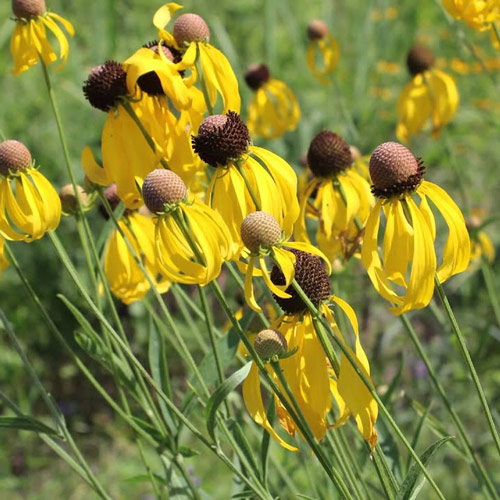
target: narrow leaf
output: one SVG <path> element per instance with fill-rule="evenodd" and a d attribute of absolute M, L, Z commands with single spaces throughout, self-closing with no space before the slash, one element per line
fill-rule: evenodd
<path fill-rule="evenodd" d="M 219 386 L 217 388 L 208 401 L 205 410 L 207 425 L 207 429 L 211 437 L 215 440 L 215 432 L 216 414 L 220 405 L 224 400 L 247 376 L 250 370 L 251 362 L 249 362 L 234 373 Z"/>
<path fill-rule="evenodd" d="M 26 417 L 22 416 L 12 417 L 0 416 L 0 428 L 6 428 L 31 431 L 38 433 L 41 433 L 54 436 L 59 436 L 58 432 L 48 426 L 37 420 L 30 417 Z"/>
<path fill-rule="evenodd" d="M 411 467 L 397 495 L 396 500 L 411 500 L 415 499 L 418 493 L 423 486 L 425 480 L 425 476 L 416 489 L 416 484 L 422 474 L 422 470 L 418 464 L 414 463 Z M 422 464 L 426 466 L 435 453 L 447 442 L 453 438 L 453 436 L 447 436 L 430 445 L 420 457 Z"/>

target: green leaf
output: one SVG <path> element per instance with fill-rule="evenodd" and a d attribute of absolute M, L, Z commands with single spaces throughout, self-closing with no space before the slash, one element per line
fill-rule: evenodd
<path fill-rule="evenodd" d="M 215 441 L 215 432 L 216 414 L 220 405 L 224 400 L 247 376 L 250 370 L 252 362 L 249 362 L 234 373 L 219 386 L 217 388 L 208 401 L 205 410 L 207 430 L 214 441 Z"/>
<path fill-rule="evenodd" d="M 228 419 L 228 427 L 233 434 L 235 441 L 240 449 L 247 459 L 252 468 L 259 474 L 259 468 L 251 447 L 242 429 L 238 422 L 233 419 Z"/>
<path fill-rule="evenodd" d="M 265 428 L 263 430 L 260 451 L 260 455 L 262 467 L 262 472 L 263 484 L 267 485 L 268 455 L 270 447 L 270 435 Z M 276 412 L 275 411 L 275 400 L 272 396 L 269 403 L 266 414 L 267 414 L 267 418 L 271 426 L 273 425 Z"/>
<path fill-rule="evenodd" d="M 46 425 L 39 421 L 30 417 L 26 417 L 22 416 L 12 417 L 0 416 L 0 428 L 8 428 L 13 429 L 24 430 L 55 436 L 59 436 L 59 433 L 55 430 Z"/>
<path fill-rule="evenodd" d="M 396 373 L 390 383 L 386 392 L 381 398 L 383 403 L 387 406 L 390 401 L 393 394 L 401 378 L 403 372 L 404 364 L 404 353 L 400 353 L 398 369 Z"/>
<path fill-rule="evenodd" d="M 419 438 L 420 438 L 421 432 L 429 414 L 432 404 L 431 403 L 420 418 L 413 438 L 411 444 L 412 448 L 415 450 L 417 446 Z M 410 468 L 412 460 L 411 454 L 410 456 L 409 454 L 406 466 L 406 474 Z"/>
<path fill-rule="evenodd" d="M 418 464 L 414 463 L 411 467 L 397 495 L 395 500 L 412 500 L 416 499 L 418 494 L 425 482 L 425 477 L 423 477 L 419 484 L 416 484 L 422 474 L 422 470 Z M 426 466 L 435 453 L 447 442 L 453 438 L 453 436 L 447 436 L 430 445 L 420 457 L 422 464 Z"/>
<path fill-rule="evenodd" d="M 181 455 L 186 458 L 188 458 L 201 455 L 201 453 L 189 447 L 182 445 L 177 449 L 177 452 Z"/>

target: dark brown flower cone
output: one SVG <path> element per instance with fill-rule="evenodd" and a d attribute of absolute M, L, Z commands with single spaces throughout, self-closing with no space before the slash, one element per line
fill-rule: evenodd
<path fill-rule="evenodd" d="M 350 148 L 347 142 L 340 136 L 328 130 L 324 130 L 316 135 L 311 142 L 307 156 L 309 166 L 314 175 L 318 177 L 326 177 L 339 172 L 348 168 L 352 165 L 353 161 Z"/>
<path fill-rule="evenodd" d="M 103 111 L 107 112 L 114 108 L 118 104 L 120 99 L 128 95 L 126 79 L 126 74 L 121 64 L 115 61 L 106 61 L 105 63 L 93 68 L 83 86 L 83 91 L 86 98 L 92 106 Z"/>
<path fill-rule="evenodd" d="M 412 76 L 426 71 L 431 68 L 434 64 L 435 60 L 433 53 L 427 48 L 422 46 L 415 45 L 409 50 L 407 57 L 407 66 L 409 71 Z"/>
<path fill-rule="evenodd" d="M 45 0 L 12 0 L 12 10 L 14 14 L 17 18 L 24 19 L 28 19 L 38 17 L 46 12 L 46 5 Z"/>

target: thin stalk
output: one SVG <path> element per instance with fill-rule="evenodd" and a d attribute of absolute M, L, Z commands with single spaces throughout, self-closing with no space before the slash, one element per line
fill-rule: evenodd
<path fill-rule="evenodd" d="M 174 295 L 178 295 L 180 299 L 188 305 L 192 311 L 199 319 L 203 320 L 204 318 L 203 312 L 201 310 L 198 306 L 177 283 L 173 283 L 171 288 L 174 293 Z"/>
<path fill-rule="evenodd" d="M 0 309 L 0 318 L 13 346 L 20 357 L 32 380 L 37 387 L 42 398 L 48 407 L 57 426 L 75 455 L 89 482 L 98 495 L 104 499 L 111 499 L 95 476 L 73 439 L 67 428 L 64 418 L 38 377 L 32 365 L 18 341 L 15 333 L 1 308 Z"/>
<path fill-rule="evenodd" d="M 195 485 L 192 480 L 191 476 L 179 462 L 176 456 L 172 461 L 173 465 L 178 469 L 187 485 L 193 496 L 193 500 L 201 500 L 201 496 L 199 494 Z"/>
<path fill-rule="evenodd" d="M 435 285 L 439 296 L 445 310 L 451 326 L 457 339 L 468 370 L 471 376 L 483 409 L 484 414 L 486 419 L 497 450 L 500 456 L 500 439 L 483 389 L 469 352 L 467 348 L 465 340 L 457 322 L 454 314 L 444 290 L 439 279 L 436 274 L 435 279 Z"/>
<path fill-rule="evenodd" d="M 311 313 L 313 320 L 320 321 L 330 334 L 331 337 L 350 363 L 379 406 L 387 421 L 403 444 L 407 449 L 438 496 L 441 500 L 445 500 L 441 491 L 414 450 L 382 401 L 374 389 L 370 381 L 358 366 L 351 353 L 337 337 L 326 320 L 321 315 L 316 307 L 310 300 L 297 282 L 293 279 L 292 285 Z M 317 330 L 318 336 L 324 345 L 330 344 L 329 343 L 322 328 Z M 330 356 L 328 349 L 326 353 L 332 366 L 335 366 L 336 358 Z"/>
<path fill-rule="evenodd" d="M 426 367 L 430 378 L 444 405 L 448 411 L 452 419 L 459 434 L 467 454 L 476 466 L 478 472 L 483 479 L 486 486 L 493 499 L 498 499 L 499 497 L 491 480 L 487 472 L 479 460 L 468 438 L 464 426 L 446 394 L 432 365 L 414 329 L 409 320 L 405 315 L 401 315 L 400 317 L 403 324 Z"/>
<path fill-rule="evenodd" d="M 487 290 L 497 323 L 500 328 L 500 300 L 492 272 L 491 267 L 484 257 L 481 257 L 481 269 L 486 286 Z"/>
<path fill-rule="evenodd" d="M 245 172 L 241 165 L 239 163 L 235 163 L 236 167 L 238 171 L 242 177 L 252 200 L 255 205 L 257 211 L 260 211 L 261 209 L 260 203 L 251 185 L 250 184 Z"/>
<path fill-rule="evenodd" d="M 207 328 L 209 334 L 209 338 L 215 361 L 219 382 L 219 384 L 222 384 L 224 380 L 224 374 L 221 362 L 214 331 L 213 320 L 209 308 L 205 291 L 204 287 L 198 286 L 199 296 L 200 294 L 200 300 L 204 314 Z M 226 399 L 225 403 L 227 415 L 229 415 L 229 408 Z"/>

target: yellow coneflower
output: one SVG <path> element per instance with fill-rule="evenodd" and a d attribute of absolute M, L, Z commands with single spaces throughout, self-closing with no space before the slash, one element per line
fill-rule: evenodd
<path fill-rule="evenodd" d="M 112 293 L 120 300 L 126 304 L 141 300 L 151 288 L 149 281 L 137 263 L 125 240 L 117 228 L 111 234 L 106 244 L 104 252 L 104 272 Z M 123 217 L 118 223 L 128 242 L 132 247 L 136 255 L 140 257 L 145 268 L 159 293 L 164 293 L 170 288 L 170 282 L 162 276 L 157 264 L 157 259 L 155 249 L 155 225 L 151 218 L 137 211 L 125 210 Z M 116 189 L 116 185 L 110 185 L 105 192 L 105 196 L 113 210 L 120 201 Z"/>
<path fill-rule="evenodd" d="M 270 78 L 269 68 L 263 64 L 254 64 L 249 67 L 245 75 L 245 80 L 248 85 L 255 93 L 248 107 L 248 127 L 252 137 L 260 136 L 266 139 L 278 138 L 286 132 L 296 130 L 300 117 L 300 108 L 296 96 L 285 82 Z"/>
<path fill-rule="evenodd" d="M 249 132 L 239 115 L 229 111 L 226 115 L 213 115 L 205 119 L 199 129 L 198 135 L 193 138 L 193 147 L 204 162 L 215 168 L 207 193 L 207 203 L 218 212 L 226 223 L 233 241 L 233 255 L 237 254 L 242 245 L 240 234 L 240 228 L 244 218 L 250 213 L 259 210 L 269 213 L 276 219 L 285 232 L 289 234 L 298 215 L 299 208 L 296 196 L 297 184 L 297 177 L 291 166 L 280 157 L 262 148 L 251 145 Z"/>
<path fill-rule="evenodd" d="M 4 254 L 4 249 L 5 243 L 4 239 L 0 236 L 0 278 L 1 276 L 2 272 L 7 266 L 8 268 L 9 263 Z"/>
<path fill-rule="evenodd" d="M 448 194 L 440 187 L 423 179 L 424 169 L 422 161 L 417 159 L 405 146 L 394 142 L 386 142 L 375 148 L 370 161 L 370 172 L 373 184 L 372 191 L 378 199 L 367 221 L 361 255 L 362 261 L 375 288 L 379 294 L 394 305 L 391 310 L 397 315 L 415 309 L 426 307 L 431 300 L 434 290 L 434 279 L 436 272 L 441 283 L 466 269 L 470 258 L 470 242 L 463 215 Z M 438 210 L 448 226 L 448 235 L 442 256 L 442 261 L 438 268 L 434 243 L 436 236 L 435 220 L 429 204 L 429 199 Z M 382 248 L 382 260 L 377 245 L 382 211 L 386 219 Z M 414 200 L 413 194 L 420 198 L 419 206 Z M 398 287 L 405 292 L 399 295 Z"/>
<path fill-rule="evenodd" d="M 210 38 L 210 30 L 203 18 L 196 14 L 189 13 L 179 16 L 174 23 L 172 35 L 164 29 L 170 21 L 173 14 L 183 7 L 175 3 L 168 3 L 156 11 L 152 22 L 159 31 L 160 39 L 165 42 L 167 46 L 171 46 L 183 52 L 182 59 L 177 64 L 177 69 L 182 71 L 188 69 L 192 71 L 193 79 L 198 77 L 196 63 L 199 62 L 211 107 L 215 105 L 218 94 L 222 99 L 224 112 L 231 111 L 239 112 L 241 104 L 238 87 L 238 83 L 230 64 L 223 53 L 208 43 Z"/>
<path fill-rule="evenodd" d="M 143 203 L 135 180 L 136 176 L 142 179 L 150 172 L 158 166 L 165 153 L 157 141 L 154 152 L 138 126 L 123 106 L 124 101 L 131 106 L 152 138 L 163 138 L 167 130 L 166 123 L 171 117 L 165 107 L 166 114 L 160 115 L 152 99 L 147 96 L 139 100 L 132 100 L 126 82 L 127 76 L 121 64 L 114 61 L 106 61 L 105 63 L 92 69 L 83 87 L 84 94 L 92 106 L 108 114 L 102 133 L 102 168 L 95 160 L 91 150 L 87 146 L 82 153 L 82 164 L 86 174 L 93 183 L 105 186 L 116 183 L 118 195 L 128 209 L 136 209 Z"/>
<path fill-rule="evenodd" d="M 398 121 L 396 132 L 397 138 L 402 142 L 408 142 L 411 136 L 419 133 L 427 122 L 431 119 L 433 139 L 437 137 L 441 129 L 453 119 L 456 113 L 459 101 L 458 91 L 453 77 L 434 67 L 434 56 L 427 48 L 415 46 L 408 52 L 407 63 L 412 79 L 403 90 L 399 97 L 397 105 Z"/>
<path fill-rule="evenodd" d="M 217 278 L 220 273 L 223 262 L 229 258 L 231 243 L 230 236 L 225 224 L 220 215 L 195 197 L 189 194 L 183 181 L 177 174 L 168 170 L 157 169 L 146 176 L 142 187 L 145 205 L 155 216 L 155 229 L 156 255 L 159 269 L 164 276 L 174 282 L 204 285 Z"/>
<path fill-rule="evenodd" d="M 24 144 L 15 140 L 7 140 L 0 143 L 0 235 L 9 240 L 30 242 L 40 238 L 48 231 L 56 229 L 59 223 L 61 215 L 61 204 L 58 194 L 51 184 L 35 167 L 31 154 Z M 15 190 L 11 187 L 14 183 Z"/>
<path fill-rule="evenodd" d="M 289 287 L 295 275 L 294 269 L 295 255 L 290 249 L 300 250 L 317 255 L 323 259 L 330 273 L 330 267 L 326 257 L 314 247 L 307 243 L 288 241 L 290 234 L 285 234 L 277 221 L 272 215 L 262 211 L 255 211 L 246 216 L 241 226 L 241 237 L 245 246 L 240 253 L 240 258 L 248 259 L 248 265 L 238 261 L 239 268 L 245 272 L 245 298 L 250 307 L 260 313 L 262 309 L 255 300 L 252 276 L 262 276 L 267 287 L 276 295 L 283 298 L 291 297 L 285 290 Z M 265 258 L 271 255 L 285 276 L 285 284 L 278 286 L 271 281 Z"/>
<path fill-rule="evenodd" d="M 447 12 L 456 19 L 464 21 L 472 28 L 478 30 L 485 30 L 490 29 L 492 23 L 500 20 L 500 2 L 496 0 L 442 0 L 442 3 Z"/>
<path fill-rule="evenodd" d="M 353 162 L 350 146 L 337 134 L 325 130 L 316 135 L 310 145 L 307 157 L 309 167 L 313 174 L 312 178 L 299 194 L 300 212 L 294 231 L 297 240 L 310 243 L 306 225 L 306 218 L 310 217 L 318 220 L 316 235 L 316 240 L 320 249 L 332 263 L 336 259 L 347 259 L 358 251 L 364 225 L 374 201 L 367 181 L 352 168 Z"/>
<path fill-rule="evenodd" d="M 331 369 L 328 364 L 322 345 L 315 331 L 312 317 L 305 304 L 294 289 L 291 287 L 286 290 L 291 298 L 274 296 L 285 313 L 270 325 L 270 329 L 279 332 L 284 339 L 281 343 L 282 348 L 278 354 L 287 348 L 294 354 L 279 361 L 279 365 L 299 407 L 316 438 L 320 441 L 325 435 L 328 427 L 327 416 L 332 407 L 331 395 L 338 405 L 339 415 L 335 427 L 344 424 L 349 415 L 353 416 L 363 437 L 373 448 L 377 440 L 377 433 L 374 427 L 377 419 L 378 407 L 370 392 L 352 366 L 347 358 L 341 356 L 339 372 L 330 378 Z M 341 342 L 347 347 L 355 360 L 358 367 L 369 380 L 369 363 L 360 342 L 356 317 L 351 307 L 344 301 L 330 295 L 330 281 L 321 260 L 317 257 L 301 251 L 293 249 L 296 258 L 295 265 L 295 278 L 312 303 L 318 307 L 321 313 L 328 321 Z M 284 447 L 293 451 L 298 450 L 279 436 L 268 421 L 263 403 L 258 368 L 254 362 L 243 385 L 243 396 L 246 407 L 253 419 L 268 431 L 272 437 Z M 351 323 L 356 339 L 356 345 L 354 351 L 349 347 L 337 326 L 332 312 L 328 306 L 330 300 L 336 303 L 345 313 Z M 276 408 L 279 423 L 292 437 L 295 433 L 296 427 L 292 419 L 277 397 Z M 271 280 L 278 285 L 283 285 L 287 279 L 276 265 L 271 272 Z M 256 341 L 256 347 L 260 356 L 263 350 Z M 277 378 L 273 371 L 269 370 L 270 375 Z M 274 334 L 273 339 L 282 338 Z"/>
<path fill-rule="evenodd" d="M 496 255 L 494 244 L 488 234 L 481 228 L 485 212 L 483 210 L 475 208 L 471 210 L 470 217 L 466 220 L 466 224 L 471 240 L 471 253 L 470 262 L 471 266 L 482 257 L 488 262 L 493 263 L 495 259 Z"/>
<path fill-rule="evenodd" d="M 12 0 L 12 9 L 16 19 L 16 26 L 10 42 L 10 51 L 14 60 L 13 74 L 18 75 L 36 64 L 41 59 L 47 66 L 59 59 L 61 60 L 61 66 L 65 64 L 68 56 L 69 46 L 66 36 L 57 23 L 58 22 L 62 25 L 70 36 L 74 36 L 74 29 L 71 23 L 57 14 L 47 11 L 45 0 Z M 47 37 L 47 30 L 53 33 L 59 44 L 59 57 L 56 53 Z"/>
<path fill-rule="evenodd" d="M 340 56 L 340 51 L 339 46 L 335 38 L 331 35 L 325 22 L 316 18 L 308 24 L 307 33 L 309 39 L 309 43 L 307 51 L 307 64 L 313 76 L 321 83 L 325 85 L 329 85 L 329 80 L 326 76 L 331 74 L 336 69 Z M 319 55 L 321 62 L 318 67 L 317 59 Z"/>

